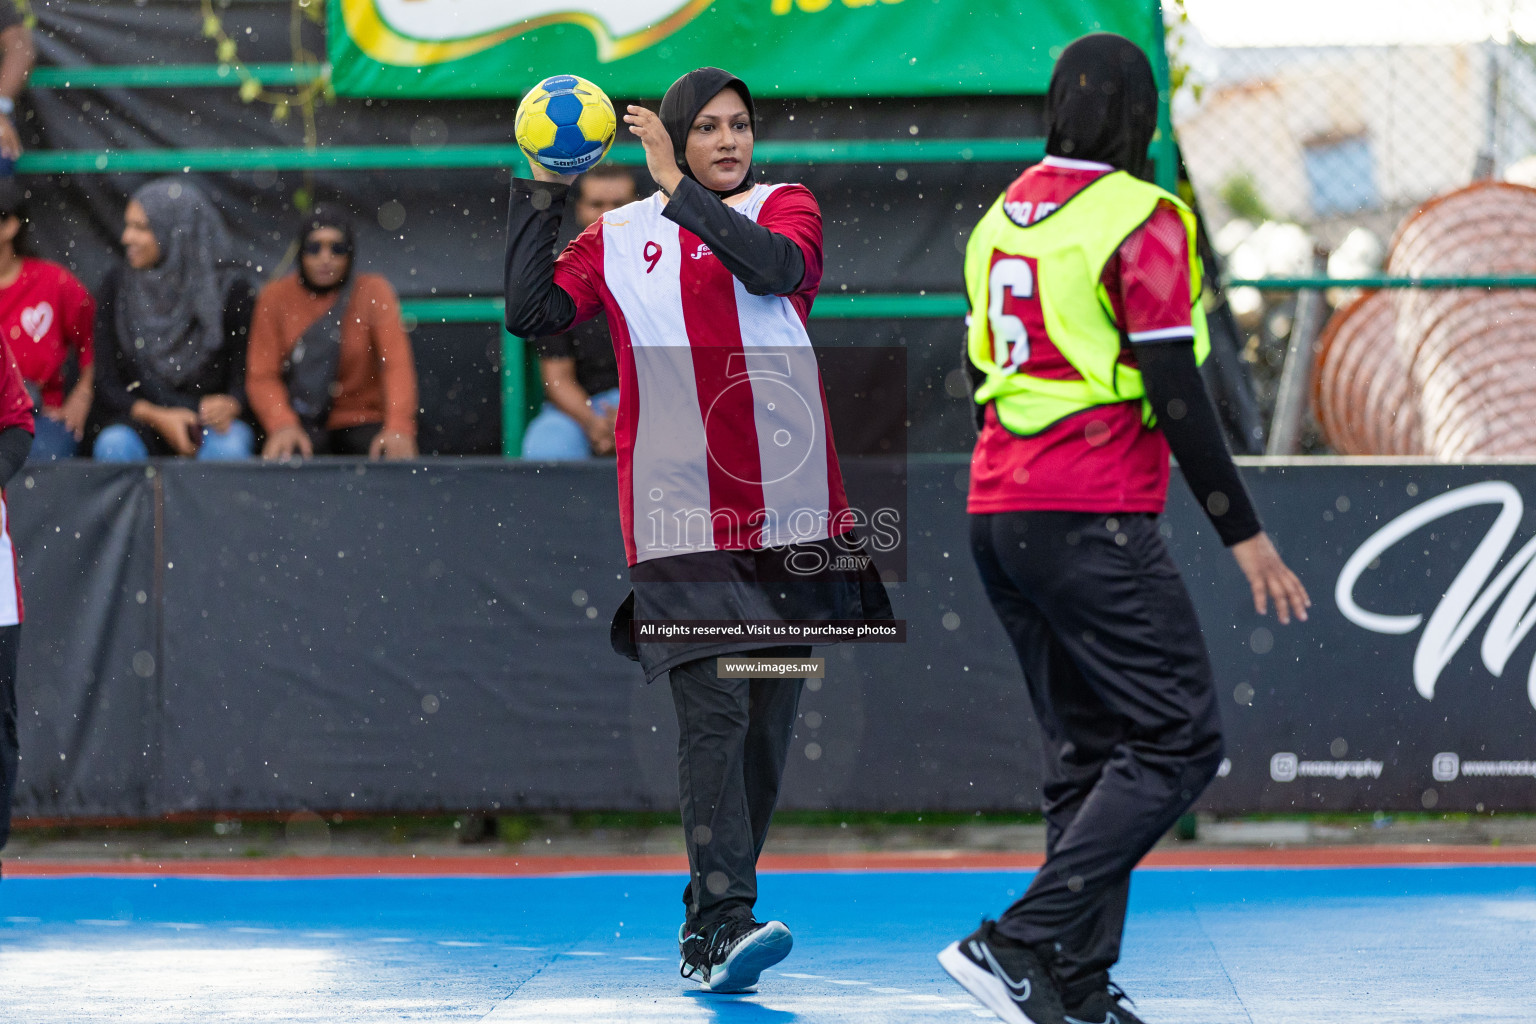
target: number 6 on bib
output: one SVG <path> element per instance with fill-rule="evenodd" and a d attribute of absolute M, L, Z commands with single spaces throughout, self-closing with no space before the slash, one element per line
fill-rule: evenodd
<path fill-rule="evenodd" d="M 1022 319 L 1008 311 L 1009 299 L 1026 300 L 1033 298 L 1035 293 L 1034 273 L 1026 260 L 1018 258 L 1000 259 L 992 266 L 989 281 L 989 298 L 988 317 L 994 341 L 994 360 L 1000 368 L 1016 367 L 1027 363 L 1030 353 L 1028 333 Z"/>

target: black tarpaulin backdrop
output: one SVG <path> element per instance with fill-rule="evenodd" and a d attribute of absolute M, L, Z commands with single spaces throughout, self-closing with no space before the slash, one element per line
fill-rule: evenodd
<path fill-rule="evenodd" d="M 675 725 L 669 694 L 608 648 L 608 617 L 626 592 L 611 468 L 465 461 L 381 465 L 347 462 L 298 468 L 177 465 L 115 469 L 76 464 L 28 471 L 10 493 L 28 608 L 20 680 L 23 760 L 17 812 L 29 817 L 152 816 L 179 812 L 332 810 L 667 809 L 675 805 Z M 1198 607 L 1215 666 L 1231 764 L 1201 804 L 1218 812 L 1536 808 L 1536 713 L 1527 687 L 1536 641 L 1520 635 L 1498 675 L 1482 645 L 1503 616 L 1520 619 L 1533 593 L 1514 586 L 1469 627 L 1426 700 L 1416 689 L 1413 664 L 1427 625 L 1396 634 L 1373 632 L 1345 619 L 1333 594 L 1344 563 L 1392 519 L 1458 488 L 1504 480 L 1503 494 L 1536 495 L 1536 466 L 1353 465 L 1286 466 L 1248 473 L 1269 528 L 1315 597 L 1310 622 L 1284 628 L 1252 611 L 1245 582 L 1176 480 L 1165 526 Z M 1038 804 L 1038 738 L 1017 664 L 982 592 L 966 548 L 965 461 L 933 456 L 909 466 L 907 581 L 892 588 L 896 613 L 908 622 L 908 644 L 826 646 L 827 678 L 803 703 L 822 723 L 797 729 L 782 806 L 874 810 L 1030 810 Z M 1361 610 L 1429 619 L 1494 522 L 1496 507 L 1482 504 L 1447 513 L 1382 552 L 1351 592 Z M 1536 534 L 1536 517 L 1519 509 L 1506 557 Z M 1454 753 L 1462 769 L 1453 777 L 1433 764 Z"/>

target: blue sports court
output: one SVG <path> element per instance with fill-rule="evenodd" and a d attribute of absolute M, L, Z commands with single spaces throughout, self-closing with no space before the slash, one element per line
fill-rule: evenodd
<path fill-rule="evenodd" d="M 684 1022 L 898 1024 L 991 1017 L 941 973 L 935 951 L 1008 903 L 1029 872 L 959 871 L 777 872 L 765 877 L 761 912 L 788 921 L 797 938 L 793 955 L 746 996 L 703 995 L 676 975 L 677 875 L 659 873 L 498 877 L 204 878 L 139 876 L 10 877 L 0 887 L 0 1020 L 33 1024 L 299 1021 L 357 1024 L 391 1021 Z M 1158 868 L 1137 872 L 1119 980 L 1150 1021 L 1210 1024 L 1442 1024 L 1528 1021 L 1536 990 L 1528 949 L 1536 920 L 1536 865 L 1487 864 L 1332 868 Z"/>

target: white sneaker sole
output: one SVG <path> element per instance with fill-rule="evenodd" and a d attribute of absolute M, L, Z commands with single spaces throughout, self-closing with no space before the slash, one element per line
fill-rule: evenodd
<path fill-rule="evenodd" d="M 1011 997 L 1005 985 L 993 973 L 978 966 L 960 951 L 960 943 L 956 941 L 939 953 L 937 958 L 946 972 L 975 998 L 1002 1020 L 1015 1024 L 1040 1024 L 1027 1016 Z"/>
<path fill-rule="evenodd" d="M 793 940 L 788 928 L 779 921 L 767 923 L 738 945 L 721 965 L 713 971 L 706 990 L 719 993 L 737 993 L 750 991 L 757 983 L 762 972 L 785 959 L 792 949 Z"/>

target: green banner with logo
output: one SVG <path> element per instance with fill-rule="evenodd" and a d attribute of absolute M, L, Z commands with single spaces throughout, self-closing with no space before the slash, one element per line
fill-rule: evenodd
<path fill-rule="evenodd" d="M 916 96 L 951 94 L 1037 94 L 1044 91 L 1055 56 L 1072 40 L 1091 31 L 1116 31 L 1147 47 L 1162 44 L 1157 0 L 329 0 L 329 52 L 335 88 L 344 95 L 379 97 L 515 97 L 550 74 L 578 74 L 619 97 L 659 97 L 676 77 L 704 64 L 725 67 L 746 81 L 757 97 Z"/>

